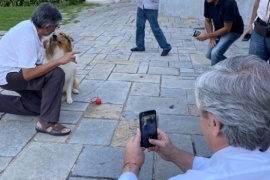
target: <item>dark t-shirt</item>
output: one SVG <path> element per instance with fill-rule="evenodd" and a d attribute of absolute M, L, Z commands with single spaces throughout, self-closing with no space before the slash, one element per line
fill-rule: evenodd
<path fill-rule="evenodd" d="M 204 7 L 204 14 L 205 18 L 209 18 L 212 19 L 214 25 L 215 31 L 220 29 L 224 27 L 224 22 L 232 22 L 233 24 L 230 32 L 234 32 L 237 33 L 242 34 L 244 29 L 244 25 L 243 20 L 239 12 L 237 4 L 235 0 L 219 0 L 218 4 L 215 7 L 214 3 L 208 3 L 207 0 L 205 0 Z"/>

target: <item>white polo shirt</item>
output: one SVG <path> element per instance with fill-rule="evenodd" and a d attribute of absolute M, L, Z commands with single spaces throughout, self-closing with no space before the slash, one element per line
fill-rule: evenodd
<path fill-rule="evenodd" d="M 9 72 L 19 72 L 21 68 L 34 68 L 37 64 L 42 64 L 44 59 L 44 55 L 43 38 L 40 40 L 38 36 L 36 28 L 31 20 L 27 20 L 18 24 L 12 28 L 4 35 L 0 41 L 0 85 L 7 85 L 6 76 Z"/>
<path fill-rule="evenodd" d="M 171 178 L 168 180 L 218 180 L 216 179 L 229 180 L 270 180 L 270 150 L 265 152 L 261 152 L 257 150 L 251 151 L 242 148 L 228 147 L 213 154 L 211 158 L 195 157 L 192 169 L 183 174 Z M 131 171 L 126 173 L 122 174 L 118 180 L 137 180 L 137 178 Z"/>

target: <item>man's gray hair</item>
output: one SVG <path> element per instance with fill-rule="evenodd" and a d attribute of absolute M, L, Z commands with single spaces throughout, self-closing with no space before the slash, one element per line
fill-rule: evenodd
<path fill-rule="evenodd" d="M 225 60 L 212 67 L 212 70 L 201 75 L 196 81 L 195 90 L 196 102 L 199 109 L 203 111 L 207 111 L 213 113 L 221 123 L 222 127 L 221 131 L 231 146 L 242 147 L 250 150 L 259 149 L 263 151 L 267 150 L 270 145 L 270 65 L 255 55 L 248 55 L 246 56 L 239 56 Z"/>
<path fill-rule="evenodd" d="M 50 3 L 43 3 L 39 5 L 33 13 L 31 19 L 34 24 L 37 28 L 43 28 L 47 25 L 56 25 L 62 20 L 62 16 L 58 9 L 53 5 Z"/>

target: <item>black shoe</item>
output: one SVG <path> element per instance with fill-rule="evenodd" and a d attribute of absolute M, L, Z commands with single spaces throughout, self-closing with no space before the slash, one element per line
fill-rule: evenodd
<path fill-rule="evenodd" d="M 137 51 L 145 51 L 145 48 L 141 49 L 139 49 L 136 47 L 135 47 L 131 49 L 132 52 Z"/>
<path fill-rule="evenodd" d="M 167 50 L 163 50 L 161 54 L 161 56 L 167 56 L 171 49 Z"/>

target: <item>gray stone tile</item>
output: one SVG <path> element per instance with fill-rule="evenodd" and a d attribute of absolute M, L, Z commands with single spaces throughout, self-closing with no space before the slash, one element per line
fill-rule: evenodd
<path fill-rule="evenodd" d="M 25 116 L 21 115 L 9 114 L 7 113 L 1 118 L 5 120 L 20 121 L 26 121 L 30 122 L 31 121 L 36 120 L 39 118 L 36 116 Z"/>
<path fill-rule="evenodd" d="M 147 152 L 147 150 L 145 150 L 145 161 L 142 167 L 141 168 L 140 174 L 139 175 L 139 179 L 142 180 L 146 180 L 155 179 L 153 178 L 153 174 L 154 158 L 154 153 L 152 152 Z M 124 156 L 123 157 L 124 159 Z"/>
<path fill-rule="evenodd" d="M 122 104 L 125 102 L 127 94 L 130 88 L 131 84 L 130 82 L 110 81 L 104 81 L 104 82 L 93 80 L 84 80 L 81 84 L 81 89 L 82 87 L 81 93 L 74 97 L 75 102 L 76 101 L 87 102 L 91 102 L 92 98 L 98 97 L 102 99 L 102 103 L 107 103 Z"/>
<path fill-rule="evenodd" d="M 188 104 L 196 104 L 196 101 L 194 89 L 188 89 L 186 90 L 187 96 L 187 100 Z"/>
<path fill-rule="evenodd" d="M 136 112 L 139 112 L 147 110 L 154 109 L 156 110 L 158 114 L 181 114 L 186 115 L 188 114 L 188 110 L 186 102 L 182 101 L 181 102 L 178 100 L 174 98 L 152 97 L 140 96 L 139 96 L 129 96 L 126 106 L 124 109 L 124 111 Z"/>
<path fill-rule="evenodd" d="M 160 79 L 160 75 L 151 75 L 135 74 L 118 73 L 112 73 L 109 78 L 109 80 L 114 81 L 127 81 L 131 82 L 129 81 L 140 82 L 146 82 L 159 83 Z"/>
<path fill-rule="evenodd" d="M 33 179 L 48 180 L 46 179 L 55 180 L 62 180 L 66 179 L 82 149 L 82 146 L 73 144 L 63 144 L 45 143 L 41 143 L 33 142 L 28 145 L 20 154 L 9 166 L 2 175 L 0 179 L 7 179 L 11 180 L 24 179 Z"/>
<path fill-rule="evenodd" d="M 69 111 L 61 111 L 60 114 L 60 122 L 70 124 L 76 124 L 82 116 L 83 114 L 83 112 Z"/>
<path fill-rule="evenodd" d="M 76 102 L 71 103 L 73 104 L 68 104 L 64 102 L 62 102 L 61 109 L 62 110 L 78 111 L 82 111 L 82 112 L 86 110 L 89 104 L 90 103 Z"/>
<path fill-rule="evenodd" d="M 93 97 L 97 97 L 99 93 L 98 92 L 99 89 L 102 84 L 106 82 L 105 81 L 97 80 L 83 80 L 81 84 L 80 85 L 80 93 L 77 95 L 73 97 L 73 99 L 74 101 L 87 102 L 89 103 Z"/>
<path fill-rule="evenodd" d="M 138 71 L 138 74 L 146 74 L 148 70 L 149 66 L 148 63 L 140 63 Z"/>
<path fill-rule="evenodd" d="M 150 67 L 148 73 L 150 74 L 154 74 L 169 75 L 179 75 L 179 69 L 175 68 L 163 67 Z"/>
<path fill-rule="evenodd" d="M 194 89 L 195 80 L 183 79 L 181 77 L 171 76 L 163 76 L 162 78 L 162 82 L 161 87 L 168 88 L 177 88 L 190 89 Z"/>
<path fill-rule="evenodd" d="M 199 121 L 199 117 L 189 116 L 170 115 L 161 115 L 163 114 L 159 115 L 159 128 L 166 132 L 171 133 L 191 134 L 201 134 L 201 130 Z"/>
<path fill-rule="evenodd" d="M 123 162 L 124 152 L 124 148 L 101 147 L 95 146 L 86 146 L 82 153 L 79 157 L 72 173 L 72 176 L 90 177 L 103 178 L 118 178 L 120 175 Z"/>
<path fill-rule="evenodd" d="M 110 74 L 113 69 L 115 65 L 113 64 L 97 64 L 89 73 L 86 77 L 88 79 L 95 79 L 106 80 Z"/>
<path fill-rule="evenodd" d="M 1 120 L 0 123 L 0 130 L 1 128 L 0 135 L 1 142 L 0 145 L 0 157 L 3 156 L 8 156 L 12 157 L 17 155 L 24 147 L 33 136 L 36 132 L 34 128 L 35 124 L 35 122 L 29 122 L 23 121 L 25 122 L 15 121 L 9 121 Z"/>
<path fill-rule="evenodd" d="M 178 99 L 178 100 L 182 99 L 182 101 L 186 99 L 185 90 L 181 89 L 173 89 L 165 88 L 161 88 L 161 92 L 160 96 L 163 97 L 169 97 Z"/>
<path fill-rule="evenodd" d="M 120 73 L 133 73 L 133 74 L 137 72 L 138 68 L 138 65 L 116 65 L 116 66 L 113 71 L 113 72 Z"/>
<path fill-rule="evenodd" d="M 106 56 L 105 60 L 120 60 L 118 59 L 122 60 L 120 59 L 124 60 L 128 60 L 129 59 L 129 55 L 110 55 L 110 54 Z"/>
<path fill-rule="evenodd" d="M 1 173 L 8 165 L 11 161 L 13 159 L 10 157 L 0 157 L 0 175 Z"/>
<path fill-rule="evenodd" d="M 169 62 L 167 61 L 150 61 L 149 65 L 152 67 L 168 67 L 169 66 Z"/>
<path fill-rule="evenodd" d="M 132 95 L 149 96 L 159 96 L 159 84 L 155 83 L 146 83 L 134 82 L 132 86 L 130 94 Z"/>
<path fill-rule="evenodd" d="M 183 68 L 187 68 L 192 69 L 193 67 L 192 63 L 190 62 L 180 62 L 176 61 L 178 62 L 171 62 L 169 63 L 169 67 L 174 68 L 178 68 L 182 69 Z"/>
<path fill-rule="evenodd" d="M 94 145 L 110 145 L 112 137 L 118 121 L 114 120 L 96 119 L 94 119 L 84 118 L 81 122 L 69 141 L 71 143 L 76 143 Z"/>

